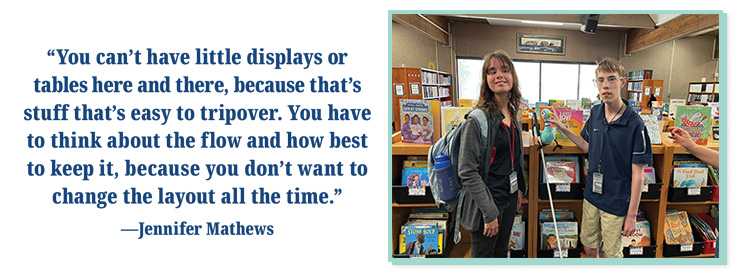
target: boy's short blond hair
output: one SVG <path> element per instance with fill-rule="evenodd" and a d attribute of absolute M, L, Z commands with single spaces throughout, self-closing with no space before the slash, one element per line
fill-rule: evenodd
<path fill-rule="evenodd" d="M 622 77 L 626 76 L 626 74 L 624 66 L 616 59 L 609 57 L 607 57 L 600 61 L 596 70 L 595 69 L 595 73 L 604 72 L 613 72 L 618 73 L 620 77 Z"/>

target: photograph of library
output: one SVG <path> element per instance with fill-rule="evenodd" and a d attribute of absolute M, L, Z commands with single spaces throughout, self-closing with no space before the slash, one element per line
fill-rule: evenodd
<path fill-rule="evenodd" d="M 720 95 L 721 53 L 722 14 L 391 14 L 391 101 L 392 114 L 390 220 L 391 259 L 408 258 L 719 258 L 720 184 Z"/>

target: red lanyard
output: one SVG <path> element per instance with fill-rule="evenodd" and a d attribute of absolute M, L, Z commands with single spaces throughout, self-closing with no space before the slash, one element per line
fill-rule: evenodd
<path fill-rule="evenodd" d="M 509 138 L 509 145 L 511 161 L 512 169 L 515 169 L 514 164 L 514 145 L 515 137 L 511 134 L 513 134 L 513 122 L 511 119 L 511 124 L 507 127 L 511 129 L 510 133 L 508 133 L 508 131 L 506 127 L 503 127 L 508 134 Z M 505 125 L 502 121 L 501 123 L 505 126 Z"/>

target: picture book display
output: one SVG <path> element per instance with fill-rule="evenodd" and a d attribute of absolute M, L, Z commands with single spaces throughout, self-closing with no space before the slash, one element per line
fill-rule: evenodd
<path fill-rule="evenodd" d="M 432 107 L 432 102 L 424 100 L 400 99 L 400 116 L 402 120 L 401 133 L 402 142 L 406 143 L 433 144 L 434 126 L 434 120 L 431 105 Z"/>
<path fill-rule="evenodd" d="M 512 226 L 510 238 L 508 248 L 510 250 L 523 250 L 525 246 L 525 238 L 526 240 L 525 231 L 525 221 L 522 220 L 520 215 L 516 215 L 516 217 Z"/>
<path fill-rule="evenodd" d="M 583 110 L 567 109 L 562 109 L 556 108 L 556 110 L 558 117 L 565 126 L 572 132 L 579 136 L 582 129 L 584 125 L 583 114 Z M 571 141 L 567 136 L 560 131 L 558 131 L 555 136 L 555 139 L 559 141 Z"/>
<path fill-rule="evenodd" d="M 555 155 L 546 156 L 546 179 L 550 184 L 567 183 L 580 183 L 579 176 L 579 165 L 577 156 Z M 541 185 L 544 182 L 540 182 Z"/>
<path fill-rule="evenodd" d="M 661 144 L 661 132 L 659 126 L 659 117 L 655 114 L 640 114 L 640 115 L 644 122 L 651 142 L 651 144 Z"/>
<path fill-rule="evenodd" d="M 688 216 L 686 211 L 668 212 L 665 218 L 664 235 L 665 233 L 665 240 L 667 244 L 694 244 L 694 239 Z"/>
<path fill-rule="evenodd" d="M 702 187 L 707 186 L 708 176 L 708 168 L 704 167 L 674 167 L 673 170 L 673 178 L 672 187 Z"/>
<path fill-rule="evenodd" d="M 409 167 L 404 167 L 402 174 L 402 180 L 401 185 L 411 187 L 419 187 L 428 186 L 429 184 L 428 172 L 428 168 L 424 167 L 425 168 Z"/>
<path fill-rule="evenodd" d="M 540 249 L 557 249 L 558 241 L 557 243 L 558 238 L 560 242 L 560 248 L 564 249 L 577 248 L 578 238 L 578 223 L 575 221 L 557 221 L 557 231 L 559 235 L 555 234 L 554 222 L 545 222 L 541 224 L 540 245 Z"/>
<path fill-rule="evenodd" d="M 443 137 L 450 131 L 456 127 L 465 120 L 465 115 L 473 108 L 469 107 L 442 107 L 441 110 L 442 133 Z"/>
<path fill-rule="evenodd" d="M 675 119 L 675 126 L 683 129 L 688 132 L 694 142 L 700 145 L 706 145 L 711 131 L 711 124 L 712 118 L 711 111 L 711 107 L 705 106 L 697 106 L 693 105 L 691 106 L 677 106 L 674 121 Z"/>
<path fill-rule="evenodd" d="M 622 243 L 623 247 L 643 247 L 651 245 L 651 240 L 650 223 L 646 220 L 637 220 L 636 223 L 636 228 L 634 232 L 631 236 L 622 236 Z"/>
<path fill-rule="evenodd" d="M 402 225 L 403 246 L 403 250 L 401 244 L 399 247 L 399 254 L 415 255 L 442 254 L 441 245 L 441 234 L 436 226 L 432 225 Z"/>

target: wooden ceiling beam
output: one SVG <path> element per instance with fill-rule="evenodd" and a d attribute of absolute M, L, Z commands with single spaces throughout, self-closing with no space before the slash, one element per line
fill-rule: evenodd
<path fill-rule="evenodd" d="M 719 25 L 719 14 L 691 14 L 689 15 L 682 15 L 677 17 L 653 30 L 645 29 L 632 29 L 627 32 L 626 53 L 631 54 L 636 52 L 658 44 L 680 38 L 696 32 L 702 31 Z"/>
<path fill-rule="evenodd" d="M 409 26 L 424 34 L 433 39 L 443 44 L 449 44 L 449 35 L 447 29 L 447 19 L 445 22 L 441 22 L 431 16 L 427 17 L 415 14 L 393 14 L 392 19 L 399 23 Z M 442 24 L 445 24 L 446 29 L 443 29 Z M 435 19 L 437 22 L 430 21 Z"/>

